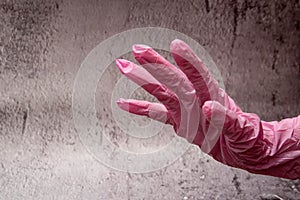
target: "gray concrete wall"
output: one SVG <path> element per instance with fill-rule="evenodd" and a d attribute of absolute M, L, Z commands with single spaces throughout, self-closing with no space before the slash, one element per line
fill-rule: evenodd
<path fill-rule="evenodd" d="M 244 111 L 257 113 L 265 120 L 278 120 L 300 114 L 300 4 L 299 0 L 285 1 L 263 1 L 239 0 L 225 1 L 209 0 L 197 1 L 165 0 L 161 1 L 83 0 L 22 0 L 18 1 L 0 0 L 0 196 L 0 200 L 27 199 L 267 199 L 269 194 L 276 194 L 285 199 L 300 199 L 300 182 L 251 174 L 241 170 L 227 167 L 203 156 L 197 147 L 193 147 L 174 163 L 163 169 L 151 173 L 135 174 L 120 172 L 105 166 L 96 160 L 87 150 L 78 137 L 72 119 L 72 90 L 76 73 L 85 56 L 99 43 L 113 35 L 132 28 L 151 26 L 167 28 L 182 32 L 199 42 L 210 53 L 220 70 L 228 93 L 240 106 Z M 110 104 L 105 99 L 98 104 L 98 116 L 106 126 L 108 135 L 114 142 L 128 143 L 111 117 L 111 111 L 100 109 Z M 121 75 L 113 66 L 107 74 L 112 78 L 97 94 L 97 98 L 109 96 L 109 92 Z M 155 146 L 151 143 L 148 148 Z"/>

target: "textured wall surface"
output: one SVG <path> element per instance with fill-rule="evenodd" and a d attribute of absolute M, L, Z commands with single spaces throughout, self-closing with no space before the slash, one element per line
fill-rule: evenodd
<path fill-rule="evenodd" d="M 265 120 L 278 120 L 300 114 L 300 0 L 283 1 L 235 0 L 228 1 L 212 0 L 187 1 L 181 0 L 146 1 L 142 0 L 86 0 L 0 0 L 0 200 L 27 199 L 209 199 L 276 199 L 274 194 L 286 199 L 300 199 L 300 182 L 251 174 L 247 172 L 222 165 L 209 158 L 200 156 L 200 149 L 193 147 L 170 166 L 155 172 L 139 174 L 124 173 L 105 166 L 99 162 L 89 153 L 81 142 L 75 130 L 72 118 L 72 92 L 75 76 L 83 59 L 97 44 L 115 34 L 133 28 L 149 26 L 163 27 L 182 32 L 199 42 L 210 53 L 220 70 L 228 93 L 240 106 L 244 111 L 257 113 Z M 101 109 L 109 104 L 109 92 L 121 75 L 113 66 L 107 73 L 111 81 L 98 82 L 101 87 L 97 92 L 98 104 L 98 118 L 104 124 L 109 137 L 116 143 L 130 143 L 120 132 L 112 119 L 110 109 Z M 148 145 L 153 148 L 154 142 Z"/>

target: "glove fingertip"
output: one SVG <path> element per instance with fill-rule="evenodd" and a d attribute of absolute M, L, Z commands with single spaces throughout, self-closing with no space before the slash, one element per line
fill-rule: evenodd
<path fill-rule="evenodd" d="M 180 47 L 188 45 L 183 41 L 179 39 L 178 40 L 177 38 L 173 40 L 170 45 L 170 48 L 173 49 L 177 47 Z"/>
<path fill-rule="evenodd" d="M 129 111 L 129 102 L 122 98 L 119 98 L 116 102 L 120 109 L 121 108 L 122 110 Z"/>
<path fill-rule="evenodd" d="M 118 67 L 122 74 L 126 74 L 130 72 L 133 68 L 133 65 L 131 65 L 131 62 L 127 60 L 123 59 L 117 59 L 116 62 L 117 67 Z"/>
<path fill-rule="evenodd" d="M 136 44 L 132 46 L 132 49 L 134 53 L 138 54 L 143 53 L 150 49 L 151 49 L 151 47 L 143 44 Z"/>

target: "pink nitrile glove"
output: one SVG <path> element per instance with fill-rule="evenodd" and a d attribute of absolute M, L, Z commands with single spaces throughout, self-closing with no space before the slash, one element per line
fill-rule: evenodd
<path fill-rule="evenodd" d="M 154 103 L 141 100 L 127 99 L 129 100 L 119 99 L 117 103 L 121 109 L 139 115 L 146 116 L 150 118 L 173 126 L 176 133 L 180 136 L 185 138 L 190 142 L 199 146 L 202 150 L 210 155 L 216 160 L 227 165 L 238 168 L 244 169 L 252 173 L 262 174 L 291 179 L 300 179 L 300 114 L 298 117 L 285 119 L 279 122 L 275 121 L 269 122 L 262 121 L 256 114 L 243 112 L 218 84 L 211 75 L 203 63 L 195 54 L 187 44 L 180 40 L 176 39 L 171 43 L 170 51 L 179 68 L 176 67 L 148 46 L 142 45 L 133 45 L 133 52 L 136 59 L 143 67 L 126 60 L 120 59 L 116 61 L 117 65 L 123 74 L 157 98 L 160 103 Z"/>

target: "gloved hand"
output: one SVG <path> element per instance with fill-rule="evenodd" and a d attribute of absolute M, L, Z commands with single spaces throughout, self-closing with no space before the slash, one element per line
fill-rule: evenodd
<path fill-rule="evenodd" d="M 142 45 L 134 45 L 133 50 L 135 58 L 143 67 L 141 67 L 127 60 L 119 59 L 115 62 L 124 75 L 142 87 L 148 92 L 156 97 L 160 103 L 153 103 L 145 101 L 129 99 L 130 100 L 119 99 L 117 103 L 121 109 L 139 115 L 146 116 L 150 118 L 173 126 L 176 133 L 180 136 L 185 138 L 190 142 L 197 145 L 204 151 L 220 162 L 233 167 L 241 168 L 253 173 L 263 174 L 292 179 L 300 179 L 300 116 L 293 118 L 285 119 L 279 122 L 275 121 L 269 122 L 262 121 L 256 114 L 243 112 L 218 84 L 210 74 L 208 70 L 187 44 L 180 40 L 176 39 L 171 43 L 170 50 L 173 57 L 179 68 L 176 67 L 148 46 Z"/>

